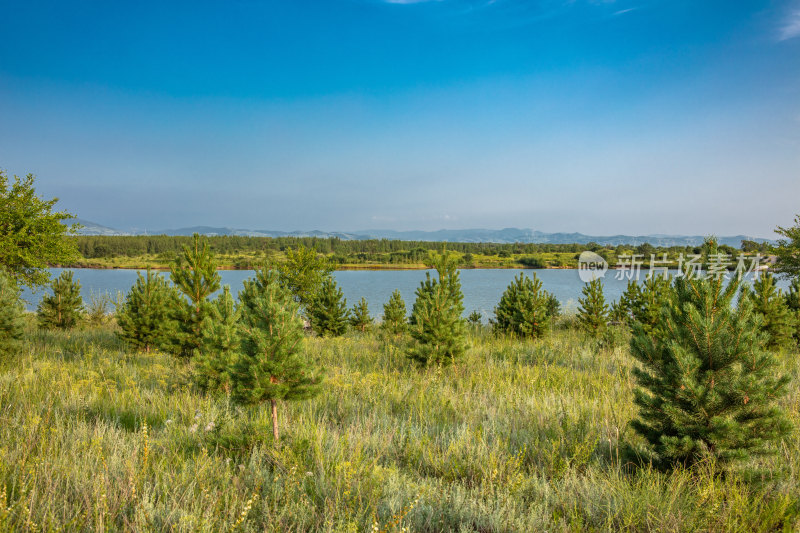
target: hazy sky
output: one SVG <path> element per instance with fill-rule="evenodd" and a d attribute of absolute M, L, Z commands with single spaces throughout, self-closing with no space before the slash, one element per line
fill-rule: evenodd
<path fill-rule="evenodd" d="M 800 210 L 800 1 L 566 0 L 385 1 L 373 0 L 186 2 L 41 2 L 7 0 L 0 3 L 0 166 L 12 174 L 36 173 L 39 192 L 84 219 L 119 228 L 159 229 L 197 225 L 284 230 L 426 229 L 528 227 L 544 231 L 577 231 L 597 235 L 621 233 L 747 234 L 772 238 L 775 225 L 789 225 Z"/>

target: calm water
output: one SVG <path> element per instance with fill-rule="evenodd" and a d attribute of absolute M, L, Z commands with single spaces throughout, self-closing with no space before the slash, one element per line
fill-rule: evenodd
<path fill-rule="evenodd" d="M 481 312 L 485 320 L 493 315 L 493 310 L 507 286 L 520 271 L 531 277 L 535 273 L 542 282 L 544 288 L 556 296 L 565 310 L 575 310 L 583 285 L 576 269 L 540 269 L 534 270 L 500 269 L 461 269 L 461 278 L 466 313 L 476 310 Z M 374 316 L 382 315 L 382 307 L 396 288 L 400 291 L 409 310 L 415 298 L 415 291 L 425 276 L 425 270 L 407 270 L 385 271 L 341 271 L 333 273 L 337 282 L 341 287 L 350 307 L 361 297 L 366 297 L 370 310 Z M 108 293 L 113 297 L 119 292 L 126 293 L 135 282 L 137 270 L 73 269 L 75 278 L 81 282 L 84 301 L 88 301 L 90 295 Z M 603 281 L 607 301 L 616 300 L 625 289 L 628 280 L 616 280 L 614 271 L 609 271 Z M 227 271 L 220 271 L 223 284 L 228 284 L 235 294 L 241 289 L 243 281 L 253 276 L 253 271 Z M 23 293 L 28 309 L 35 310 L 44 290 L 33 293 L 27 290 Z M 50 269 L 53 277 L 58 276 L 63 269 Z M 779 281 L 779 286 L 786 288 L 786 284 Z"/>

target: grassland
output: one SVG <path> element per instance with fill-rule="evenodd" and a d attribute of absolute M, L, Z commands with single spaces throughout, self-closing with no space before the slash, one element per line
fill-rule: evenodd
<path fill-rule="evenodd" d="M 326 386 L 316 399 L 281 406 L 282 441 L 272 443 L 267 409 L 240 409 L 223 397 L 205 397 L 192 385 L 190 364 L 161 353 L 134 353 L 117 339 L 111 326 L 64 333 L 39 331 L 30 325 L 23 353 L 0 363 L 0 531 L 110 530 L 241 531 L 479 531 L 483 532 L 607 530 L 654 531 L 794 531 L 800 529 L 800 391 L 796 353 L 783 356 L 784 370 L 794 376 L 790 394 L 783 402 L 797 429 L 775 454 L 722 477 L 709 466 L 665 474 L 625 462 L 625 447 L 641 445 L 626 425 L 634 415 L 630 359 L 624 338 L 615 346 L 599 347 L 563 324 L 541 341 L 502 340 L 476 330 L 466 359 L 455 368 L 420 370 L 410 366 L 399 346 L 373 334 L 305 340 L 306 352 L 326 368 Z"/>

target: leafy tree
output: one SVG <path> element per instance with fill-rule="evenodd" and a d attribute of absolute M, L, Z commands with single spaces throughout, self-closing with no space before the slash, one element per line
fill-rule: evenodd
<path fill-rule="evenodd" d="M 69 265 L 80 257 L 75 242 L 66 237 L 79 229 L 78 225 L 65 225 L 61 221 L 76 218 L 66 211 L 52 211 L 58 199 L 44 200 L 36 195 L 34 187 L 34 176 L 29 173 L 24 179 L 14 176 L 13 185 L 9 181 L 5 171 L 0 170 L 0 267 L 4 267 L 7 273 L 16 283 L 33 288 L 49 282 L 49 273 L 47 269 L 48 265 Z"/>
<path fill-rule="evenodd" d="M 321 288 L 311 308 L 311 324 L 314 331 L 321 336 L 338 336 L 343 334 L 347 329 L 349 318 L 349 313 L 346 300 L 341 290 L 333 278 L 329 277 L 323 280 Z"/>
<path fill-rule="evenodd" d="M 431 261 L 438 274 L 438 279 L 432 279 L 429 272 L 416 292 L 416 299 L 413 305 L 410 323 L 410 334 L 415 342 L 410 346 L 408 354 L 411 359 L 422 365 L 436 364 L 443 365 L 452 364 L 462 356 L 466 349 L 466 321 L 461 317 L 464 311 L 463 298 L 457 265 L 459 259 L 448 255 L 444 249 L 441 254 L 432 254 Z"/>
<path fill-rule="evenodd" d="M 761 331 L 767 335 L 766 348 L 775 350 L 790 347 L 794 330 L 794 318 L 789 310 L 781 291 L 776 288 L 774 276 L 769 273 L 763 273 L 753 282 L 752 289 L 745 289 L 742 295 L 749 298 L 752 302 L 755 313 L 761 317 Z"/>
<path fill-rule="evenodd" d="M 311 307 L 321 289 L 325 280 L 329 278 L 335 266 L 326 258 L 318 254 L 314 249 L 300 245 L 293 249 L 291 248 L 286 249 L 286 260 L 276 265 L 282 285 L 291 291 L 297 301 L 305 311 L 307 316 L 311 316 Z"/>
<path fill-rule="evenodd" d="M 279 274 L 274 270 L 264 268 L 256 273 L 255 279 L 246 281 L 241 296 L 241 351 L 230 376 L 234 400 L 244 405 L 255 405 L 269 400 L 271 407 L 273 436 L 276 442 L 279 437 L 277 401 L 306 399 L 318 393 L 321 378 L 315 373 L 312 362 L 302 355 L 303 337 L 303 320 L 299 311 L 299 306 L 289 291 L 279 282 Z"/>
<path fill-rule="evenodd" d="M 372 326 L 373 320 L 370 315 L 366 299 L 362 297 L 353 307 L 350 313 L 350 325 L 363 333 Z"/>
<path fill-rule="evenodd" d="M 177 292 L 160 274 L 154 273 L 148 268 L 144 277 L 141 272 L 137 273 L 137 280 L 117 309 L 116 318 L 117 322 L 120 327 L 119 337 L 133 346 L 147 352 L 155 348 L 160 349 L 166 347 L 171 339 L 175 334 L 176 325 L 171 313 L 180 302 L 180 297 Z"/>
<path fill-rule="evenodd" d="M 775 267 L 777 272 L 786 277 L 791 278 L 800 278 L 800 215 L 796 215 L 794 220 L 795 225 L 789 228 L 779 227 L 774 231 L 785 238 L 778 240 L 778 245 L 774 250 L 777 260 Z"/>
<path fill-rule="evenodd" d="M 657 326 L 649 333 L 641 323 L 635 323 L 630 352 L 640 364 L 632 370 L 636 383 L 635 402 L 639 409 L 638 418 L 631 422 L 632 427 L 648 441 L 654 463 L 662 467 L 678 464 L 688 465 L 710 456 L 720 464 L 770 452 L 769 443 L 788 434 L 790 426 L 784 414 L 774 403 L 786 390 L 788 378 L 778 375 L 779 368 L 771 352 L 763 349 L 758 319 L 753 313 L 751 300 L 743 297 L 735 309 L 731 303 L 740 284 L 733 280 L 726 287 L 724 279 L 680 277 L 674 282 L 673 305 L 663 307 Z"/>
<path fill-rule="evenodd" d="M 591 337 L 600 338 L 606 331 L 609 319 L 609 310 L 604 297 L 602 282 L 598 279 L 595 279 L 585 284 L 582 290 L 583 297 L 578 300 L 579 304 L 578 317 L 581 328 L 585 330 Z"/>
<path fill-rule="evenodd" d="M 0 358 L 16 353 L 20 348 L 24 325 L 24 308 L 21 301 L 19 288 L 11 277 L 6 274 L 3 268 L 0 268 Z"/>
<path fill-rule="evenodd" d="M 493 325 L 496 332 L 522 337 L 537 338 L 545 334 L 551 317 L 548 311 L 550 304 L 550 294 L 542 288 L 542 284 L 535 273 L 530 279 L 521 272 L 508 286 L 495 309 L 495 317 Z"/>
<path fill-rule="evenodd" d="M 395 290 L 392 294 L 388 302 L 383 307 L 384 311 L 381 326 L 387 332 L 394 335 L 399 335 L 406 331 L 408 327 L 406 305 L 399 291 Z"/>
<path fill-rule="evenodd" d="M 171 280 L 187 300 L 180 300 L 173 311 L 178 327 L 171 342 L 174 351 L 180 355 L 191 356 L 202 344 L 202 322 L 211 312 L 208 297 L 220 288 L 220 280 L 213 254 L 209 251 L 208 240 L 194 233 L 191 246 L 183 246 L 183 251 L 176 259 L 171 268 Z"/>
<path fill-rule="evenodd" d="M 76 326 L 80 319 L 83 308 L 83 302 L 80 292 L 81 286 L 78 281 L 73 281 L 73 272 L 64 270 L 51 284 L 52 295 L 44 295 L 38 307 L 38 319 L 41 327 L 51 329 L 70 329 Z"/>
<path fill-rule="evenodd" d="M 204 318 L 202 325 L 202 344 L 195 359 L 196 367 L 196 376 L 198 384 L 202 389 L 212 391 L 224 391 L 228 394 L 231 390 L 231 371 L 235 364 L 240 350 L 241 340 L 240 326 L 241 312 L 237 305 L 228 285 L 225 285 L 221 294 L 212 302 L 209 315 Z"/>

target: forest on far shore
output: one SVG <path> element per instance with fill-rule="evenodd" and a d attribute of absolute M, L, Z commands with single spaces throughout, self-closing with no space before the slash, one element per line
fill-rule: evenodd
<path fill-rule="evenodd" d="M 701 254 L 702 246 L 655 247 L 647 243 L 636 246 L 604 246 L 597 244 L 472 243 L 388 240 L 344 240 L 337 238 L 295 237 L 283 237 L 209 236 L 207 242 L 217 258 L 222 269 L 253 269 L 266 260 L 283 261 L 286 250 L 304 246 L 326 256 L 338 269 L 427 268 L 428 253 L 446 246 L 448 250 L 460 253 L 460 268 L 577 268 L 579 254 L 586 250 L 596 252 L 611 265 L 615 265 L 621 255 L 641 255 L 645 269 L 652 254 L 661 259 L 665 253 L 671 267 L 677 268 L 680 255 Z M 155 236 L 74 236 L 81 257 L 77 262 L 61 266 L 97 268 L 166 268 L 192 237 L 159 235 Z M 720 252 L 734 258 L 743 253 L 747 255 L 771 255 L 772 247 L 768 244 L 745 240 L 739 249 L 720 244 Z"/>

